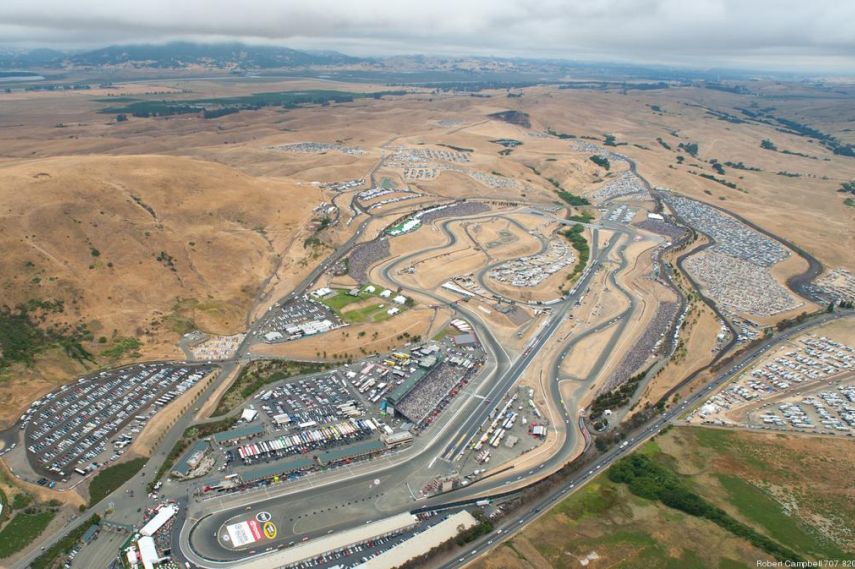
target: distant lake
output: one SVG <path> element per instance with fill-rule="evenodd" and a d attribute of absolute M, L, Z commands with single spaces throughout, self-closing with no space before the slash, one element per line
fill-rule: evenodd
<path fill-rule="evenodd" d="M 45 79 L 45 77 L 31 72 L 11 71 L 0 71 L 0 82 L 30 81 L 40 81 Z"/>

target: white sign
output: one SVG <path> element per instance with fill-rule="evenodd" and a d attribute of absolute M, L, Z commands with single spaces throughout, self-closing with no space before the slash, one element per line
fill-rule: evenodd
<path fill-rule="evenodd" d="M 261 528 L 256 520 L 249 520 L 229 525 L 226 529 L 233 547 L 240 547 L 254 543 L 260 539 L 262 535 Z"/>

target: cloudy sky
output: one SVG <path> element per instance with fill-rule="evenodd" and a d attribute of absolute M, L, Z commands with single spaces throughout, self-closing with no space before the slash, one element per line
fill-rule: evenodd
<path fill-rule="evenodd" d="M 521 56 L 675 64 L 698 67 L 725 66 L 829 72 L 855 72 L 855 0 L 340 0 L 0 0 L 0 46 L 88 48 L 114 43 L 160 42 L 175 39 L 210 41 L 224 40 L 279 44 L 297 48 L 334 49 L 353 55 L 430 54 Z"/>

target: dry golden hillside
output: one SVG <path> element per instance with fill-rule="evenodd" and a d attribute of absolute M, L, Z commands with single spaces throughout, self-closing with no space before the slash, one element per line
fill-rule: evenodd
<path fill-rule="evenodd" d="M 215 334 L 243 331 L 249 311 L 268 277 L 278 270 L 288 272 L 287 261 L 280 267 L 279 256 L 286 256 L 291 246 L 302 248 L 302 231 L 322 197 L 317 188 L 274 179 L 254 178 L 226 166 L 203 161 L 162 156 L 49 158 L 0 168 L 0 275 L 1 305 L 12 307 L 30 301 L 63 301 L 62 311 L 46 311 L 43 326 L 85 324 L 93 337 L 82 346 L 94 356 L 96 366 L 127 358 L 130 353 L 108 356 L 122 338 L 138 338 L 140 358 L 179 356 L 175 343 L 181 334 L 196 327 Z M 2 372 L 0 419 L 7 418 L 4 408 L 17 406 L 12 393 L 32 400 L 34 390 L 41 391 L 82 371 L 53 352 L 42 353 L 28 370 L 19 364 Z M 23 381 L 29 381 L 27 390 L 19 389 Z"/>

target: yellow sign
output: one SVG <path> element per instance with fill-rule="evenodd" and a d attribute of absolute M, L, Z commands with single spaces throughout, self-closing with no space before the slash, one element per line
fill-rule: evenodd
<path fill-rule="evenodd" d="M 277 535 L 277 529 L 273 522 L 268 521 L 264 523 L 263 527 L 263 531 L 266 537 L 271 540 L 275 539 Z"/>

